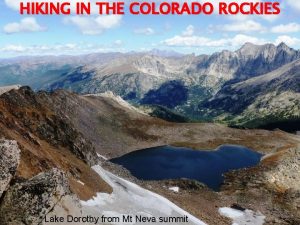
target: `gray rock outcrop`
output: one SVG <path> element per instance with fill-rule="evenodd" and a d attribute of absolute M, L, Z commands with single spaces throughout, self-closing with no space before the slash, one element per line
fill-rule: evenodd
<path fill-rule="evenodd" d="M 20 151 L 16 142 L 17 141 L 1 140 L 0 141 L 0 192 L 0 197 L 2 196 L 3 192 L 7 190 L 9 186 L 9 184 L 15 174 L 20 161 Z"/>
<path fill-rule="evenodd" d="M 41 173 L 29 180 L 24 182 L 15 184 L 8 189 L 3 199 L 0 208 L 0 225 L 29 225 L 42 224 L 45 218 L 49 214 L 55 214 L 59 212 L 61 216 L 71 214 L 81 216 L 81 207 L 78 198 L 71 194 L 68 181 L 66 175 L 61 171 L 57 169 L 53 169 L 50 171 L 45 173 Z"/>

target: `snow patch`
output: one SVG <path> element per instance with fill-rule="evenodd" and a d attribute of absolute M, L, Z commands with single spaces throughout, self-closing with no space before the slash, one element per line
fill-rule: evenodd
<path fill-rule="evenodd" d="M 115 195 L 113 194 L 101 193 L 97 193 L 96 197 L 94 197 L 91 199 L 87 201 L 83 201 L 81 202 L 83 206 L 93 207 L 94 206 L 105 206 L 105 205 L 114 203 L 115 199 Z"/>
<path fill-rule="evenodd" d="M 184 225 L 205 225 L 205 223 L 182 209 L 162 196 L 144 189 L 137 185 L 126 180 L 116 176 L 97 165 L 92 168 L 102 177 L 102 179 L 113 188 L 113 194 L 98 193 L 96 197 L 87 201 L 82 201 L 81 203 L 83 207 L 83 212 L 89 215 L 98 216 L 104 213 L 119 215 L 145 215 L 157 217 L 167 217 L 171 216 L 178 217 L 188 216 L 188 222 Z M 154 225 L 160 225 L 158 222 L 150 224 Z"/>
<path fill-rule="evenodd" d="M 107 161 L 108 161 L 108 158 L 104 157 L 106 156 L 101 155 L 98 153 L 96 153 L 98 157 L 103 159 Z"/>
<path fill-rule="evenodd" d="M 255 212 L 251 210 L 245 209 L 247 210 L 243 211 L 231 208 L 225 207 L 219 209 L 219 214 L 221 215 L 229 218 L 232 219 L 232 225 L 262 225 L 264 224 L 265 216 L 259 212 Z"/>
<path fill-rule="evenodd" d="M 179 187 L 169 187 L 169 191 L 170 190 L 174 192 L 177 192 L 178 194 L 179 190 Z"/>

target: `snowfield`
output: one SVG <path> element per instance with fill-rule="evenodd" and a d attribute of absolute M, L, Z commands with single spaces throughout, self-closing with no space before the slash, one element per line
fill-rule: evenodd
<path fill-rule="evenodd" d="M 231 219 L 232 219 L 232 225 L 262 225 L 264 224 L 265 216 L 263 215 L 259 212 L 255 212 L 251 210 L 245 209 L 247 210 L 243 211 L 231 208 L 225 207 L 224 208 L 220 208 L 219 211 L 220 215 L 227 217 Z"/>
<path fill-rule="evenodd" d="M 144 189 L 137 185 L 118 177 L 111 173 L 104 170 L 101 166 L 97 165 L 92 168 L 113 188 L 113 194 L 98 193 L 96 197 L 90 200 L 81 202 L 83 209 L 83 213 L 89 215 L 101 217 L 103 215 L 107 217 L 117 217 L 122 218 L 123 216 L 132 215 L 134 221 L 125 223 L 121 220 L 120 222 L 107 222 L 103 224 L 114 224 L 123 225 L 128 224 L 144 225 L 148 224 L 155 225 L 171 224 L 190 225 L 203 225 L 207 224 L 203 222 L 177 206 L 165 198 L 159 195 Z M 187 217 L 188 222 L 168 223 L 159 223 L 159 217 L 167 217 L 182 218 Z M 147 222 L 140 222 L 136 220 L 136 216 L 141 216 L 149 219 Z M 156 222 L 152 221 L 156 218 Z M 151 217 L 151 222 L 149 221 Z"/>

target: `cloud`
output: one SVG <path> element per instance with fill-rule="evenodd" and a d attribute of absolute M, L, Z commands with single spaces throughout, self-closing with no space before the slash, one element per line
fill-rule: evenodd
<path fill-rule="evenodd" d="M 18 10 L 19 8 L 19 7 L 21 0 L 4 0 L 5 4 L 9 7 L 15 10 Z M 24 2 L 26 2 L 25 0 Z"/>
<path fill-rule="evenodd" d="M 262 44 L 266 43 L 266 41 L 255 37 L 241 34 L 239 34 L 231 38 L 212 39 L 207 37 L 194 35 L 194 32 L 189 32 L 190 36 L 185 35 L 187 30 L 192 30 L 190 26 L 188 26 L 182 33 L 181 35 L 177 35 L 171 38 L 164 40 L 162 43 L 168 46 L 181 47 L 220 47 L 235 46 L 239 46 L 245 43 L 246 42 L 251 42 L 255 44 Z"/>
<path fill-rule="evenodd" d="M 83 34 L 90 35 L 95 35 L 103 33 L 104 31 L 118 26 L 121 22 L 123 16 L 117 15 L 98 15 L 98 8 L 95 3 L 99 1 L 95 0 L 79 0 L 75 1 L 71 0 L 64 1 L 70 3 L 71 13 L 72 15 L 68 17 L 63 17 L 64 24 L 70 24 L 76 26 Z M 84 2 L 86 3 L 91 2 L 92 4 L 91 11 L 91 15 L 87 16 L 80 16 L 74 15 L 76 8 L 76 2 Z M 33 2 L 30 0 L 5 0 L 6 5 L 10 8 L 18 11 L 19 9 L 20 2 L 26 3 L 27 2 Z M 42 2 L 61 3 L 61 0 L 37 0 L 34 2 Z"/>
<path fill-rule="evenodd" d="M 31 46 L 17 45 L 12 44 L 4 46 L 5 47 L 0 48 L 0 52 L 19 53 L 23 53 L 23 52 L 27 54 L 36 53 L 40 54 L 52 52 L 60 52 L 64 51 L 64 52 L 77 49 L 78 47 L 78 45 L 69 43 L 70 44 L 56 45 L 52 46 L 48 45 L 35 45 Z"/>
<path fill-rule="evenodd" d="M 293 8 L 297 10 L 300 10 L 300 2 L 295 0 L 286 0 L 286 3 Z"/>
<path fill-rule="evenodd" d="M 20 45 L 7 45 L 5 46 L 1 48 L 0 47 L 0 52 L 14 52 L 18 53 L 21 52 L 25 52 L 26 50 L 26 48 L 24 46 Z"/>
<path fill-rule="evenodd" d="M 261 24 L 252 20 L 248 20 L 248 21 L 241 22 L 237 22 L 232 24 L 227 24 L 221 27 L 221 30 L 225 31 L 234 32 L 252 32 L 256 31 L 261 32 L 266 29 L 261 25 Z"/>
<path fill-rule="evenodd" d="M 27 17 L 25 18 L 24 18 L 19 22 L 10 23 L 6 25 L 5 25 L 3 29 L 5 33 L 10 34 L 14 33 L 27 32 L 36 32 L 45 31 L 46 29 L 46 27 L 44 27 L 38 24 L 35 18 L 31 17 Z"/>
<path fill-rule="evenodd" d="M 287 24 L 283 24 L 276 26 L 275 26 L 271 28 L 271 32 L 276 33 L 288 33 L 299 32 L 300 30 L 300 24 L 296 23 L 291 23 Z"/>
<path fill-rule="evenodd" d="M 296 46 L 300 45 L 300 39 L 294 37 L 286 36 L 288 35 L 284 35 L 277 37 L 277 39 L 275 41 L 276 46 L 277 45 L 283 42 L 289 46 Z"/>
<path fill-rule="evenodd" d="M 285 35 L 279 36 L 273 40 L 268 40 L 262 39 L 252 36 L 241 34 L 239 34 L 232 37 L 217 39 L 213 39 L 205 37 L 199 36 L 188 36 L 190 37 L 179 35 L 175 36 L 169 39 L 164 40 L 161 44 L 171 47 L 182 47 L 191 48 L 204 47 L 213 48 L 214 50 L 219 49 L 234 49 L 243 45 L 248 42 L 258 45 L 264 45 L 262 44 L 272 43 L 278 45 L 283 42 L 289 46 L 296 48 L 300 46 L 300 39 L 298 38 Z"/>
<path fill-rule="evenodd" d="M 5 55 L 13 55 L 11 56 L 20 55 L 57 55 L 70 54 L 74 55 L 79 54 L 87 54 L 95 52 L 104 52 L 121 51 L 125 51 L 120 46 L 124 43 L 119 40 L 117 40 L 108 45 L 89 44 L 85 43 L 71 43 L 51 45 L 27 45 L 11 44 L 0 47 L 0 53 L 5 53 Z"/>
<path fill-rule="evenodd" d="M 115 41 L 114 41 L 113 45 L 115 46 L 119 46 L 118 47 L 123 45 L 124 44 L 122 40 L 117 40 Z"/>
<path fill-rule="evenodd" d="M 134 32 L 136 34 L 148 35 L 152 35 L 156 33 L 155 32 L 152 28 L 148 27 L 147 28 L 135 29 Z"/>
<path fill-rule="evenodd" d="M 192 36 L 194 34 L 195 30 L 194 26 L 192 25 L 191 25 L 187 26 L 187 27 L 182 33 L 183 36 Z"/>
<path fill-rule="evenodd" d="M 266 43 L 265 40 L 254 37 L 241 34 L 238 34 L 232 38 L 212 39 L 206 37 L 198 36 L 176 36 L 172 38 L 168 39 L 162 42 L 168 46 L 187 47 L 220 47 L 235 46 L 239 46 L 247 42 L 250 42 L 256 44 L 261 44 Z"/>
<path fill-rule="evenodd" d="M 65 24 L 71 24 L 76 26 L 81 32 L 82 33 L 88 35 L 95 35 L 103 33 L 106 30 L 111 29 L 117 27 L 121 24 L 122 19 L 122 15 L 103 15 L 95 17 L 89 16 L 84 17 L 82 16 L 76 16 L 66 17 L 64 20 Z"/>

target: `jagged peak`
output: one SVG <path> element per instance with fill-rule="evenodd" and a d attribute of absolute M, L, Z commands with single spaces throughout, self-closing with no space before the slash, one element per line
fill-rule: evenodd
<path fill-rule="evenodd" d="M 284 50 L 291 50 L 291 49 L 286 43 L 282 42 L 277 46 L 277 49 Z"/>
<path fill-rule="evenodd" d="M 253 47 L 260 46 L 250 42 L 247 42 L 243 45 L 242 45 L 241 49 L 251 47 Z"/>
<path fill-rule="evenodd" d="M 264 50 L 270 48 L 274 48 L 286 50 L 293 50 L 292 48 L 288 46 L 285 42 L 282 42 L 279 44 L 277 46 L 271 43 L 263 44 L 265 45 L 260 45 L 254 44 L 250 42 L 246 42 L 237 52 L 245 52 L 250 51 L 254 49 L 258 50 Z"/>
<path fill-rule="evenodd" d="M 254 50 L 264 50 L 262 49 L 277 47 L 274 44 L 270 43 L 264 44 L 262 45 L 254 44 L 250 42 L 246 42 L 238 51 L 239 52 L 243 52 L 247 51 L 250 52 Z"/>
<path fill-rule="evenodd" d="M 238 51 L 237 49 L 236 53 L 242 56 L 248 56 L 252 57 L 252 58 L 262 54 L 266 57 L 269 55 L 275 55 L 278 50 L 278 47 L 275 45 L 271 43 L 269 43 L 262 45 L 258 45 L 248 42 L 247 41 Z"/>

